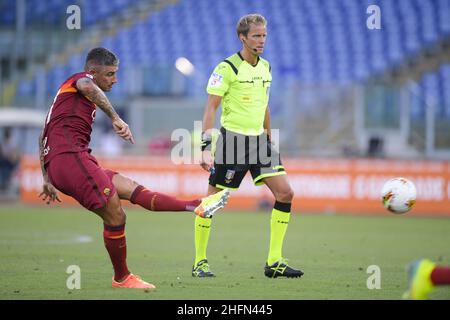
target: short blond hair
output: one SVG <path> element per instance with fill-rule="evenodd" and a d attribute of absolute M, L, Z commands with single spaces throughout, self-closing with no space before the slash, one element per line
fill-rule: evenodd
<path fill-rule="evenodd" d="M 246 38 L 251 27 L 249 26 L 252 24 L 263 24 L 265 27 L 267 23 L 265 17 L 259 14 L 253 13 L 254 14 L 249 14 L 244 16 L 239 19 L 236 29 L 238 38 L 240 34 L 243 34 Z"/>

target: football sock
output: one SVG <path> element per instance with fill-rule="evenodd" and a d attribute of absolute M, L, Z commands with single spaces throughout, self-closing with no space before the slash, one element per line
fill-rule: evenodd
<path fill-rule="evenodd" d="M 125 224 L 118 226 L 111 226 L 104 224 L 104 230 L 103 234 L 105 246 L 109 254 L 111 261 L 113 265 L 114 273 L 114 280 L 119 281 L 123 280 L 130 273 L 127 267 L 126 258 L 127 253 L 126 248 Z"/>
<path fill-rule="evenodd" d="M 130 200 L 131 203 L 139 205 L 146 209 L 153 211 L 193 211 L 201 202 L 201 200 L 189 200 L 191 201 L 180 200 L 170 196 L 160 193 L 151 191 L 140 185 L 133 191 Z"/>
<path fill-rule="evenodd" d="M 283 203 L 276 201 L 274 207 L 272 211 L 271 219 L 270 240 L 270 245 L 268 259 L 267 261 L 268 265 L 271 265 L 282 258 L 282 248 L 283 242 L 287 229 L 290 216 L 291 203 Z"/>
<path fill-rule="evenodd" d="M 436 266 L 431 273 L 430 277 L 433 284 L 436 285 L 449 285 L 450 283 L 450 267 L 448 267 Z"/>
<path fill-rule="evenodd" d="M 194 266 L 200 261 L 206 258 L 206 250 L 207 248 L 212 220 L 211 218 L 203 218 L 199 216 L 195 216 L 195 261 Z"/>

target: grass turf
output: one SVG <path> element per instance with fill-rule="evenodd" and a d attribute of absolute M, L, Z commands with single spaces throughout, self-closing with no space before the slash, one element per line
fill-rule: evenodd
<path fill-rule="evenodd" d="M 421 257 L 427 257 L 442 264 L 450 265 L 450 218 L 423 218 L 403 216 L 358 216 L 292 215 L 287 234 L 283 252 L 292 266 L 302 268 L 306 274 L 300 279 L 268 279 L 262 274 L 269 243 L 269 213 L 250 213 L 221 212 L 214 218 L 208 252 L 208 259 L 217 278 L 199 279 L 190 276 L 194 253 L 193 215 L 188 213 L 151 213 L 140 210 L 127 210 L 128 265 L 132 271 L 158 287 L 152 292 L 111 288 L 112 267 L 103 244 L 101 220 L 83 209 L 4 207 L 0 210 L 0 299 L 165 299 L 169 300 L 210 299 L 248 299 L 252 300 L 287 299 L 400 299 L 407 285 L 405 266 L 411 261 Z M 66 270 L 72 264 L 81 268 L 81 290 L 69 289 L 65 285 L 69 275 Z M 378 265 L 381 271 L 381 289 L 368 289 L 366 284 L 369 276 L 366 269 L 371 265 Z M 439 287 L 432 294 L 431 299 L 450 299 L 450 287 Z"/>

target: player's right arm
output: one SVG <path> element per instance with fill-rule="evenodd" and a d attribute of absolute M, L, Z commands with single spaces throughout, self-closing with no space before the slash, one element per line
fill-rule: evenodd
<path fill-rule="evenodd" d="M 125 140 L 127 140 L 134 144 L 134 139 L 130 129 L 128 125 L 121 119 L 111 104 L 103 91 L 89 78 L 85 77 L 77 79 L 76 86 L 80 93 L 82 94 L 96 105 L 111 119 L 113 128 L 116 133 Z"/>
<path fill-rule="evenodd" d="M 44 202 L 45 200 L 48 205 L 52 200 L 52 202 L 57 201 L 61 202 L 60 198 L 58 196 L 56 188 L 52 185 L 48 177 L 44 164 L 44 151 L 45 145 L 44 147 L 43 135 L 44 131 L 43 129 L 39 137 L 39 156 L 42 174 L 43 176 L 43 186 L 42 191 L 39 196 Z"/>
<path fill-rule="evenodd" d="M 215 116 L 218 108 L 222 100 L 221 96 L 210 94 L 208 97 L 203 117 L 202 132 L 202 140 L 206 140 L 209 139 L 209 143 L 213 142 L 212 141 L 212 130 L 211 130 L 214 126 L 215 120 Z M 202 151 L 202 158 L 201 167 L 205 170 L 209 172 L 213 165 L 213 159 L 210 148 L 206 148 L 206 149 Z"/>

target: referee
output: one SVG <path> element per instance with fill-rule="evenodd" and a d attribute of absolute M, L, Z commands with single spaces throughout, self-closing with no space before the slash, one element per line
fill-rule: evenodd
<path fill-rule="evenodd" d="M 272 76 L 269 62 L 260 57 L 264 49 L 267 34 L 265 17 L 258 14 L 249 14 L 241 18 L 237 25 L 237 34 L 242 44 L 242 49 L 217 65 L 210 78 L 207 87 L 208 97 L 203 118 L 202 149 L 202 168 L 211 173 L 209 179 L 208 194 L 213 194 L 226 188 L 237 190 L 246 173 L 250 171 L 255 185 L 266 184 L 275 197 L 271 218 L 269 254 L 264 269 L 264 274 L 269 278 L 284 277 L 301 277 L 304 272 L 289 267 L 286 260 L 282 256 L 282 247 L 290 216 L 293 192 L 288 182 L 285 170 L 281 162 L 280 155 L 271 145 L 270 116 L 268 104 Z M 195 241 L 196 255 L 192 273 L 193 277 L 211 277 L 216 276 L 211 271 L 206 256 L 206 252 L 212 219 L 196 216 L 195 221 Z M 212 132 L 216 111 L 222 103 L 221 127 L 214 158 L 211 152 Z"/>

